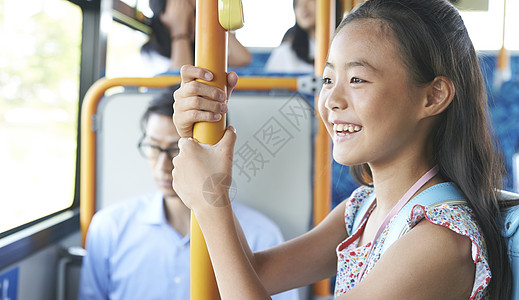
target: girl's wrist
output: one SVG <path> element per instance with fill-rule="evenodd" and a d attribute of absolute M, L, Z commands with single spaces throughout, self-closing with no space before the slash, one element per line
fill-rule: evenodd
<path fill-rule="evenodd" d="M 232 212 L 232 207 L 229 201 L 228 205 L 222 206 L 214 206 L 210 204 L 200 205 L 196 207 L 192 208 L 195 216 L 201 225 L 209 222 L 209 224 L 214 224 L 215 220 L 225 215 L 229 212 Z"/>
<path fill-rule="evenodd" d="M 222 190 L 208 191 L 202 191 L 202 199 L 197 200 L 197 205 L 194 205 L 192 208 L 195 214 L 213 214 L 217 211 L 222 208 L 231 207 L 231 201 L 229 197 L 229 192 L 226 190 L 220 189 Z"/>

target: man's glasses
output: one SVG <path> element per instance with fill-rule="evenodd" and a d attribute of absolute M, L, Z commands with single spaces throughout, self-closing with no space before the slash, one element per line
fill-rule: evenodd
<path fill-rule="evenodd" d="M 163 152 L 167 154 L 168 158 L 171 160 L 180 153 L 180 149 L 176 146 L 164 149 L 156 145 L 149 144 L 142 141 L 141 140 L 138 144 L 139 151 L 143 157 L 147 158 L 148 159 L 157 159 L 159 155 Z"/>

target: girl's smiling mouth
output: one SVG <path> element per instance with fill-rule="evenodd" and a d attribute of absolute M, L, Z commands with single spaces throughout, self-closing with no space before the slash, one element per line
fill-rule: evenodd
<path fill-rule="evenodd" d="M 362 126 L 356 124 L 346 123 L 338 123 L 332 122 L 334 134 L 337 136 L 345 136 L 353 134 L 358 132 L 362 130 Z"/>

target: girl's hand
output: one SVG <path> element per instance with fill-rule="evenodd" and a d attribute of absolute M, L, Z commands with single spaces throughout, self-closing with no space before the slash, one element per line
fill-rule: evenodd
<path fill-rule="evenodd" d="M 213 80 L 214 76 L 211 72 L 205 69 L 188 65 L 184 65 L 181 69 L 181 76 L 182 78 L 181 87 L 174 92 L 174 100 L 175 98 L 173 120 L 179 134 L 182 138 L 188 138 L 193 136 L 193 125 L 197 122 L 215 122 L 221 119 L 221 113 L 227 112 L 227 101 L 238 80 L 236 73 L 232 72 L 227 75 L 227 93 L 218 88 L 197 80 L 198 79 L 209 81 Z"/>
<path fill-rule="evenodd" d="M 232 163 L 234 148 L 236 137 L 235 129 L 230 125 L 226 130 L 222 139 L 215 145 L 200 144 L 192 138 L 183 138 L 179 140 L 180 153 L 173 160 L 174 168 L 172 172 L 173 180 L 173 187 L 177 194 L 182 200 L 186 206 L 193 210 L 195 213 L 202 209 L 216 207 L 222 207 L 230 204 L 229 194 L 229 190 L 232 180 Z"/>

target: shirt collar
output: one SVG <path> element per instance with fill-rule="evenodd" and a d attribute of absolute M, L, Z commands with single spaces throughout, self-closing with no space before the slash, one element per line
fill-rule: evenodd
<path fill-rule="evenodd" d="M 159 225 L 163 224 L 167 224 L 167 221 L 165 215 L 163 196 L 161 192 L 155 192 L 147 202 L 141 214 L 141 218 L 145 223 Z"/>
<path fill-rule="evenodd" d="M 164 200 L 163 196 L 161 192 L 157 192 L 150 197 L 152 198 L 147 200 L 144 208 L 141 215 L 141 219 L 146 223 L 152 225 L 166 225 L 172 230 L 176 232 L 169 224 L 166 219 L 164 205 Z M 183 237 L 177 233 L 180 243 L 185 245 L 189 244 L 190 240 L 190 235 L 188 234 Z"/>

